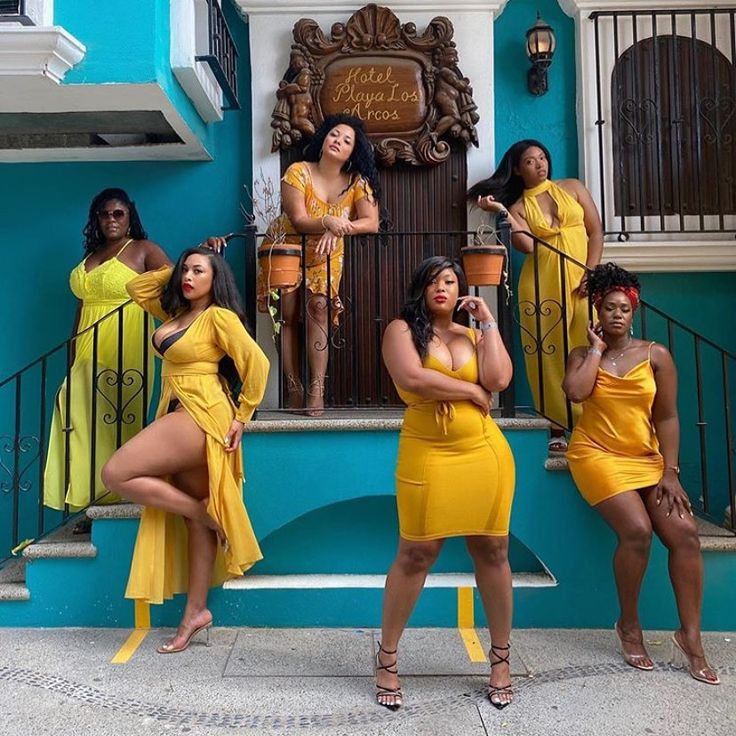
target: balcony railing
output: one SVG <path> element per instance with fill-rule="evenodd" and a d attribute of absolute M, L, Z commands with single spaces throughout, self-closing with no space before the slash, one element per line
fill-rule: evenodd
<path fill-rule="evenodd" d="M 216 0 L 207 0 L 208 10 L 208 32 L 209 46 L 208 53 L 196 56 L 196 60 L 207 63 L 210 67 L 228 102 L 228 106 L 222 109 L 227 110 L 240 109 L 237 78 L 238 54 L 236 46 L 220 5 Z"/>
<path fill-rule="evenodd" d="M 605 233 L 623 240 L 643 234 L 657 238 L 674 233 L 711 233 L 715 238 L 736 231 L 736 75 L 734 71 L 736 40 L 733 9 L 675 9 L 644 11 L 600 11 L 589 15 L 594 25 L 600 205 Z"/>
<path fill-rule="evenodd" d="M 87 418 L 80 427 L 68 421 L 62 426 L 61 485 L 66 489 L 70 481 L 86 490 L 84 503 L 92 502 L 99 493 L 99 471 L 112 450 L 151 419 L 150 330 L 145 322 L 136 360 L 126 358 L 123 312 L 125 305 L 0 382 L 0 563 L 25 542 L 43 536 L 69 519 L 69 507 L 57 512 L 44 506 L 46 490 L 44 471 L 48 452 L 51 418 L 58 400 L 66 418 L 80 405 Z M 382 334 L 389 321 L 397 317 L 412 270 L 428 255 L 455 255 L 476 233 L 428 233 L 406 232 L 347 238 L 341 298 L 346 308 L 338 324 L 328 318 L 323 347 L 328 353 L 326 404 L 329 409 L 395 409 L 402 406 L 379 357 Z M 736 381 L 736 356 L 644 301 L 637 313 L 635 331 L 644 339 L 657 341 L 669 347 L 678 367 L 681 432 L 680 474 L 696 509 L 716 522 L 736 529 L 733 392 Z M 532 255 L 534 294 L 519 304 L 502 284 L 494 294 L 500 333 L 511 354 L 516 343 L 526 360 L 538 361 L 537 412 L 570 429 L 573 405 L 565 401 L 566 419 L 552 416 L 543 382 L 546 356 L 560 350 L 564 361 L 574 345 L 553 340 L 549 321 L 566 325 L 568 306 L 564 297 L 551 299 L 543 294 L 538 266 L 540 253 L 550 250 L 558 260 L 561 295 L 566 292 L 566 264 L 585 267 L 537 238 Z M 517 399 L 529 382 L 523 361 L 515 360 L 515 375 L 510 387 L 500 394 L 499 412 L 504 417 L 527 415 L 535 410 Z M 254 322 L 256 230 L 245 232 L 247 310 L 251 326 Z M 99 331 L 111 325 L 119 346 L 113 366 L 100 361 Z M 72 463 L 72 433 L 89 431 L 89 456 Z M 75 345 L 87 340 L 90 358 L 86 372 L 73 378 Z M 301 365 L 306 386 L 309 375 L 304 351 Z M 508 228 L 499 228 L 499 239 L 508 243 Z M 65 380 L 68 391 L 57 395 L 56 388 Z M 261 344 L 272 336 L 259 334 Z M 282 386 L 279 407 L 285 406 Z M 273 370 L 281 374 L 281 361 Z"/>

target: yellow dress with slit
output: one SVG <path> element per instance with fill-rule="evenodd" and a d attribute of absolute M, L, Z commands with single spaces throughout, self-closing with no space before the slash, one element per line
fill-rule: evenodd
<path fill-rule="evenodd" d="M 281 180 L 303 193 L 307 214 L 315 220 L 327 215 L 354 219 L 356 213 L 355 206 L 359 200 L 373 196 L 372 188 L 366 180 L 355 175 L 336 203 L 329 203 L 319 197 L 315 192 L 308 164 L 302 161 L 289 166 Z M 314 294 L 330 295 L 333 306 L 333 319 L 336 321 L 343 309 L 338 293 L 342 274 L 344 259 L 344 239 L 340 238 L 330 258 L 329 290 L 328 288 L 326 259 L 324 255 L 316 255 L 315 250 L 322 234 L 306 235 L 305 262 L 306 288 Z M 302 238 L 291 223 L 286 213 L 282 213 L 276 221 L 269 226 L 269 232 L 286 233 L 285 243 L 302 244 Z M 263 271 L 259 270 L 257 282 L 257 294 L 259 311 L 266 311 L 269 286 L 264 278 Z M 267 249 L 273 239 L 266 237 L 259 250 Z M 282 289 L 284 294 L 295 290 L 297 287 Z"/>
<path fill-rule="evenodd" d="M 507 441 L 491 417 L 483 415 L 478 407 L 470 401 L 438 401 L 424 398 L 396 386 L 398 393 L 407 405 L 400 434 L 396 476 L 397 499 L 400 533 L 403 538 L 416 541 L 475 535 L 508 536 L 515 481 L 514 459 Z M 458 379 L 476 383 L 480 382 L 476 353 L 464 366 L 456 370 L 447 367 L 430 354 L 423 361 L 424 367 Z M 471 338 L 475 344 L 475 330 L 468 329 Z"/>
<path fill-rule="evenodd" d="M 56 395 L 44 473 L 44 505 L 62 511 L 66 502 L 72 511 L 80 510 L 94 500 L 107 503 L 120 501 L 119 497 L 106 491 L 100 480 L 101 468 L 119 446 L 140 431 L 145 422 L 145 413 L 150 397 L 153 374 L 153 354 L 147 344 L 154 322 L 137 304 L 128 304 L 117 314 L 110 314 L 129 301 L 126 284 L 139 274 L 118 259 L 130 240 L 114 256 L 87 273 L 84 259 L 70 272 L 70 289 L 82 304 L 78 323 L 75 355 L 68 381 L 64 380 Z M 66 485 L 66 450 L 65 427 L 70 427 L 68 481 Z M 94 438 L 95 463 L 92 469 L 92 443 Z M 109 314 L 95 329 L 90 327 Z M 67 420 L 67 400 L 71 406 Z M 122 351 L 118 346 L 122 336 Z M 148 380 L 144 388 L 144 375 Z"/>
<path fill-rule="evenodd" d="M 652 409 L 656 393 L 656 385 L 650 356 L 620 377 L 599 368 L 592 394 L 582 404 L 582 415 L 572 434 L 566 455 L 571 474 L 581 494 L 590 505 L 595 505 L 622 492 L 646 488 L 657 484 L 662 478 L 664 466 L 652 420 Z"/>
<path fill-rule="evenodd" d="M 541 245 L 537 247 L 538 259 L 538 291 L 535 285 L 535 260 L 533 254 L 527 255 L 520 275 L 518 293 L 522 348 L 524 353 L 526 371 L 535 406 L 538 411 L 560 425 L 567 426 L 570 418 L 576 422 L 580 414 L 579 405 L 570 404 L 572 417 L 568 417 L 566 399 L 561 387 L 565 370 L 565 331 L 567 335 L 567 351 L 587 342 L 587 324 L 589 320 L 587 298 L 572 292 L 578 287 L 585 270 L 565 258 L 564 263 L 564 290 L 560 272 L 560 255 Z M 529 231 L 563 253 L 583 264 L 587 259 L 588 240 L 582 207 L 573 196 L 548 179 L 537 187 L 523 190 L 523 201 Z M 540 207 L 536 197 L 547 191 L 557 206 L 557 225 L 550 225 Z M 563 321 L 562 307 L 564 299 L 567 319 Z"/>
<path fill-rule="evenodd" d="M 161 395 L 156 417 L 166 414 L 170 401 L 176 398 L 206 435 L 206 451 L 209 480 L 209 497 L 207 511 L 223 530 L 228 543 L 225 549 L 219 543 L 212 580 L 212 586 L 220 585 L 226 579 L 239 576 L 263 558 L 242 499 L 243 460 L 241 451 L 226 454 L 224 440 L 234 418 L 244 423 L 250 420 L 265 391 L 269 362 L 233 311 L 212 305 L 194 320 L 183 335 L 166 349 L 163 357 Z M 182 517 L 145 506 L 141 519 L 125 597 L 158 603 L 188 589 L 188 539 L 186 526 Z M 160 296 L 173 271 L 169 266 L 141 275 L 128 284 L 129 295 L 148 312 L 162 321 L 170 318 L 161 308 Z M 218 373 L 218 362 L 226 355 L 232 358 L 243 383 L 236 407 L 231 398 L 226 382 Z"/>

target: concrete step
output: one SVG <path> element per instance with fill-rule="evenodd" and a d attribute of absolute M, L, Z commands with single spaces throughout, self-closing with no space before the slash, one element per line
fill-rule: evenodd
<path fill-rule="evenodd" d="M 23 549 L 22 556 L 27 560 L 55 558 L 88 558 L 95 557 L 97 553 L 96 547 L 92 544 L 89 534 L 74 534 L 73 530 L 77 520 L 72 520 L 40 540 L 29 545 Z"/>
<path fill-rule="evenodd" d="M 736 552 L 736 534 L 730 530 L 716 525 L 702 518 L 696 517 L 701 544 L 701 550 L 711 552 Z"/>
<path fill-rule="evenodd" d="M 25 581 L 25 574 L 26 560 L 21 557 L 10 561 L 0 568 L 0 601 L 21 601 L 30 599 L 30 592 L 26 586 Z"/>

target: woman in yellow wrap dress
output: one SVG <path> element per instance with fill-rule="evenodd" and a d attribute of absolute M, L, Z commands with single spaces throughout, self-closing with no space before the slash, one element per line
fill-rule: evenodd
<path fill-rule="evenodd" d="M 165 322 L 152 336 L 155 349 L 163 359 L 161 396 L 156 420 L 121 448 L 103 468 L 103 482 L 117 494 L 145 506 L 134 551 L 126 596 L 157 604 L 179 592 L 188 591 L 186 607 L 175 638 L 158 649 L 161 654 L 185 650 L 195 634 L 212 626 L 212 616 L 206 605 L 209 586 L 240 575 L 262 557 L 242 499 L 243 468 L 240 442 L 244 424 L 249 421 L 264 393 L 269 365 L 265 355 L 246 331 L 233 274 L 222 257 L 206 247 L 185 250 L 173 270 L 166 268 L 140 276 L 128 284 L 129 294 L 150 313 Z M 239 378 L 242 383 L 237 407 L 230 398 L 230 384 Z"/>
<path fill-rule="evenodd" d="M 400 435 L 396 479 L 400 534 L 398 554 L 388 574 L 384 597 L 381 644 L 376 661 L 377 704 L 394 710 L 402 704 L 397 665 L 398 643 L 428 573 L 446 537 L 463 536 L 471 556 L 491 635 L 491 676 L 487 697 L 496 708 L 504 708 L 513 698 L 508 663 L 512 605 L 511 574 L 507 558 L 510 512 L 514 489 L 514 461 L 507 441 L 489 415 L 491 392 L 503 390 L 511 380 L 512 365 L 491 313 L 483 298 L 467 296 L 466 278 L 456 262 L 440 257 L 427 258 L 414 272 L 401 319 L 389 323 L 383 339 L 383 360 L 407 407 Z M 467 312 L 479 322 L 479 330 L 467 328 L 453 320 L 456 308 Z"/>
<path fill-rule="evenodd" d="M 634 338 L 631 333 L 632 320 L 639 301 L 639 285 L 637 277 L 610 263 L 592 270 L 587 284 L 600 321 L 587 329 L 588 347 L 575 347 L 569 358 L 564 387 L 569 399 L 583 405 L 582 415 L 573 432 L 567 454 L 570 471 L 583 497 L 597 510 L 619 538 L 613 565 L 621 612 L 614 628 L 625 662 L 640 670 L 654 670 L 654 665 L 645 648 L 638 611 L 639 592 L 648 561 L 653 530 L 668 550 L 669 568 L 681 626 L 672 636 L 673 656 L 687 660 L 689 673 L 695 680 L 716 685 L 720 679 L 704 658 L 700 629 L 703 586 L 703 569 L 698 532 L 688 497 L 679 481 L 679 430 L 676 369 L 669 351 L 662 345 Z"/>
<path fill-rule="evenodd" d="M 73 342 L 73 360 L 68 381 L 64 381 L 56 396 L 44 474 L 44 504 L 62 511 L 66 503 L 73 512 L 100 498 L 105 503 L 120 501 L 100 483 L 100 470 L 118 446 L 136 434 L 145 423 L 144 409 L 148 403 L 153 375 L 153 357 L 150 349 L 148 363 L 144 357 L 145 335 L 152 333 L 153 321 L 136 304 L 127 304 L 119 315 L 111 314 L 130 300 L 125 285 L 138 274 L 158 268 L 170 262 L 160 247 L 147 239 L 134 203 L 123 189 L 111 188 L 102 191 L 93 198 L 84 230 L 86 256 L 70 273 L 70 288 L 80 302 L 72 334 L 83 333 Z M 90 522 L 85 518 L 74 527 L 76 532 L 89 532 Z M 93 391 L 98 395 L 93 418 Z M 69 427 L 67 464 L 67 441 L 64 427 Z M 91 456 L 94 441 L 94 468 Z M 148 377 L 148 385 L 144 385 L 144 376 Z M 122 352 L 118 346 L 122 336 Z"/>
<path fill-rule="evenodd" d="M 597 209 L 586 187 L 576 179 L 551 180 L 551 159 L 544 145 L 534 140 L 523 140 L 516 143 L 505 153 L 497 170 L 490 178 L 475 185 L 469 193 L 484 210 L 496 213 L 504 211 L 510 221 L 513 246 L 527 255 L 519 278 L 518 295 L 522 346 L 528 379 L 536 409 L 557 425 L 552 431 L 549 447 L 551 453 L 560 453 L 566 449 L 563 427 L 571 427 L 579 416 L 579 408 L 567 401 L 561 387 L 568 351 L 585 340 L 588 310 L 584 281 L 585 271 L 579 264 L 593 269 L 600 261 L 603 244 L 602 227 Z M 545 246 L 538 246 L 534 256 L 534 240 L 524 230 L 541 239 L 578 263 L 563 258 Z"/>

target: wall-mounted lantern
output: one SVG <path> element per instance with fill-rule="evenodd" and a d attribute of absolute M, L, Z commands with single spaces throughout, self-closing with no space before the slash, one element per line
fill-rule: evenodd
<path fill-rule="evenodd" d="M 552 28 L 542 20 L 538 12 L 536 23 L 526 33 L 527 54 L 532 64 L 528 72 L 528 89 L 531 94 L 537 96 L 544 95 L 548 91 L 547 70 L 551 62 L 556 46 L 556 39 Z"/>

